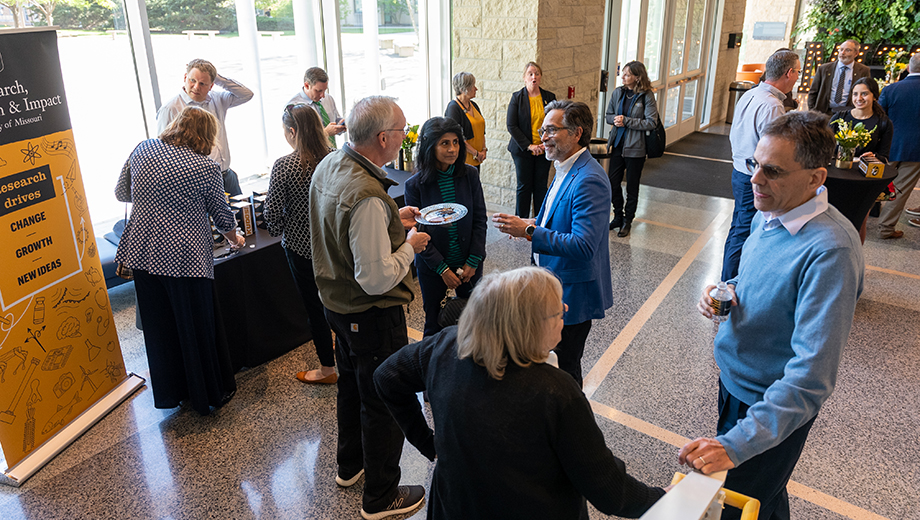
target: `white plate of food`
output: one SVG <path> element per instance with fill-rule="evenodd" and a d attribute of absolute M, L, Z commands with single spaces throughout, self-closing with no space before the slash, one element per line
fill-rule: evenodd
<path fill-rule="evenodd" d="M 421 224 L 427 225 L 438 226 L 454 223 L 464 217 L 468 211 L 466 207 L 460 204 L 454 203 L 442 203 L 426 207 L 420 210 L 421 214 L 415 217 L 416 221 Z"/>

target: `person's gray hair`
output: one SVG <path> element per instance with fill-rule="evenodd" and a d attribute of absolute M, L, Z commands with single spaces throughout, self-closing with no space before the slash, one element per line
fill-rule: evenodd
<path fill-rule="evenodd" d="M 844 43 L 852 43 L 855 45 L 857 52 L 861 49 L 861 43 L 858 41 L 854 39 L 848 39 L 841 43 L 841 47 Z"/>
<path fill-rule="evenodd" d="M 328 75 L 325 70 L 319 67 L 313 67 L 306 70 L 304 77 L 304 83 L 308 83 L 311 85 L 318 83 L 327 83 L 329 79 Z"/>
<path fill-rule="evenodd" d="M 770 81 L 774 81 L 779 80 L 783 76 L 799 62 L 799 56 L 793 51 L 777 51 L 767 59 L 765 66 L 765 80 Z"/>
<path fill-rule="evenodd" d="M 461 315 L 457 331 L 457 353 L 459 359 L 469 358 L 486 369 L 492 378 L 501 380 L 509 360 L 519 366 L 526 367 L 535 362 L 545 362 L 547 354 L 544 350 L 547 319 L 558 319 L 552 315 L 562 310 L 562 286 L 558 279 L 546 269 L 531 266 L 487 275 L 478 283 Z"/>
<path fill-rule="evenodd" d="M 349 131 L 349 137 L 352 143 L 360 145 L 368 144 L 381 132 L 388 129 L 397 106 L 395 99 L 387 96 L 370 96 L 360 100 L 354 105 L 347 118 L 346 124 Z"/>
<path fill-rule="evenodd" d="M 591 131 L 594 125 L 594 119 L 590 109 L 584 102 L 575 102 L 568 100 L 554 100 L 546 105 L 543 112 L 548 115 L 551 110 L 559 110 L 563 112 L 563 124 L 574 133 L 574 129 L 578 128 L 582 128 L 582 132 L 578 142 L 579 146 L 583 147 L 587 147 L 590 142 L 591 136 Z"/>
<path fill-rule="evenodd" d="M 833 133 L 829 125 L 829 116 L 815 111 L 792 111 L 772 121 L 765 129 L 763 135 L 784 139 L 794 144 L 794 160 L 804 168 L 809 169 L 826 167 L 832 160 L 836 145 Z"/>
<path fill-rule="evenodd" d="M 920 73 L 920 52 L 917 52 L 910 58 L 908 68 L 909 73 Z"/>
<path fill-rule="evenodd" d="M 455 96 L 467 93 L 472 89 L 475 84 L 475 78 L 473 74 L 466 72 L 460 72 L 453 76 L 451 83 Z"/>

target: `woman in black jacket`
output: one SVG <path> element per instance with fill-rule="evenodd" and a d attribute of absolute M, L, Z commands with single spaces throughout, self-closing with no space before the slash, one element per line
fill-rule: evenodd
<path fill-rule="evenodd" d="M 637 206 L 640 179 L 646 156 L 645 135 L 647 131 L 653 131 L 656 127 L 658 119 L 657 102 L 644 63 L 633 61 L 623 66 L 621 74 L 622 85 L 614 90 L 606 111 L 606 122 L 614 126 L 608 140 L 608 147 L 611 151 L 611 156 L 608 174 L 611 185 L 611 197 L 614 210 L 614 217 L 609 229 L 620 228 L 617 237 L 628 237 Z M 625 173 L 626 179 L 626 194 L 625 209 L 621 184 Z"/>
<path fill-rule="evenodd" d="M 507 130 L 512 135 L 507 149 L 511 154 L 516 168 L 517 176 L 516 215 L 522 218 L 530 217 L 531 201 L 533 206 L 532 217 L 538 214 L 547 192 L 550 163 L 544 156 L 544 149 L 538 131 L 541 126 L 545 114 L 543 108 L 548 103 L 556 99 L 556 95 L 541 88 L 542 70 L 535 62 L 530 62 L 526 65 L 524 75 L 525 87 L 513 94 L 507 110 Z"/>

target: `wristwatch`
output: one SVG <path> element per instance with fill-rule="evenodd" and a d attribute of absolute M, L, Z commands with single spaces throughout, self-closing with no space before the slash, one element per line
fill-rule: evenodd
<path fill-rule="evenodd" d="M 524 232 L 527 238 L 531 240 L 535 231 L 535 226 L 532 224 L 526 227 Z"/>

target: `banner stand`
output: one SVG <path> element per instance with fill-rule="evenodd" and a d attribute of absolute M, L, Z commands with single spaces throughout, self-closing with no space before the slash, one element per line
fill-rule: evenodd
<path fill-rule="evenodd" d="M 132 372 L 128 377 L 73 420 L 56 434 L 31 452 L 17 464 L 3 472 L 0 476 L 0 484 L 18 487 L 110 412 L 130 396 L 145 383 L 145 379 Z"/>

